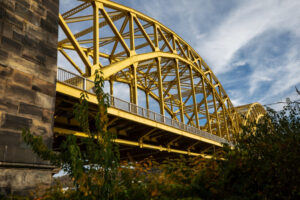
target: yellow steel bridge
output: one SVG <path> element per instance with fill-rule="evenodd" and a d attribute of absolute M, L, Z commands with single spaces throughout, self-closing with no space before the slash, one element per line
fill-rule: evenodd
<path fill-rule="evenodd" d="M 121 157 L 130 157 L 137 159 L 151 155 L 162 157 L 178 154 L 184 154 L 209 157 L 209 153 L 225 143 L 231 144 L 240 131 L 240 124 L 246 124 L 246 118 L 257 121 L 265 112 L 264 108 L 258 103 L 251 104 L 235 108 L 219 81 L 206 63 L 195 50 L 174 32 L 159 22 L 135 10 L 107 0 L 87 0 L 80 5 L 59 16 L 59 26 L 66 37 L 58 42 L 58 50 L 60 54 L 68 63 L 64 68 L 58 68 L 56 108 L 55 113 L 55 132 L 59 139 L 61 134 L 71 134 L 82 135 L 72 114 L 72 107 L 79 97 L 83 89 L 89 93 L 89 100 L 92 105 L 98 103 L 93 92 L 93 82 L 95 70 L 100 69 L 103 73 L 104 78 L 109 85 L 110 97 L 110 105 L 108 112 L 110 118 L 109 129 L 119 135 L 115 142 L 120 143 Z M 128 89 L 128 101 L 114 96 L 118 84 L 126 85 Z M 94 115 L 95 111 L 91 105 L 90 115 Z M 158 104 L 157 109 L 153 108 L 153 104 Z"/>

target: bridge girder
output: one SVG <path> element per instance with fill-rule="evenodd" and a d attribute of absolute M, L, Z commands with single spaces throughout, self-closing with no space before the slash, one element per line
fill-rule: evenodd
<path fill-rule="evenodd" d="M 129 86 L 130 101 L 135 104 L 139 104 L 138 89 L 145 93 L 147 107 L 149 110 L 149 96 L 159 103 L 159 110 L 162 115 L 168 114 L 174 119 L 188 124 L 205 131 L 225 138 L 230 141 L 240 130 L 241 118 L 237 110 L 233 105 L 221 84 L 210 68 L 195 50 L 174 32 L 159 22 L 135 10 L 107 0 L 86 0 L 84 3 L 59 16 L 59 24 L 66 37 L 58 42 L 58 50 L 78 74 L 92 80 L 96 69 L 101 70 L 105 80 L 110 80 L 110 94 L 114 94 L 114 83 L 122 83 Z M 250 113 L 245 116 L 257 117 L 261 116 Z"/>

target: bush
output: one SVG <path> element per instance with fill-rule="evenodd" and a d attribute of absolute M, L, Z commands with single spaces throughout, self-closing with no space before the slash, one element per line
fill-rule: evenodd
<path fill-rule="evenodd" d="M 213 170 L 210 168 L 206 168 L 198 175 L 193 184 L 196 191 L 211 199 L 300 199 L 300 111 L 298 103 L 292 103 L 284 107 L 283 111 L 277 112 L 268 108 L 268 113 L 259 124 L 252 124 L 248 127 L 244 127 L 242 135 L 238 138 L 236 147 L 233 149 L 225 148 L 225 160 L 217 163 L 218 167 Z M 206 194 L 205 191 L 211 191 Z"/>

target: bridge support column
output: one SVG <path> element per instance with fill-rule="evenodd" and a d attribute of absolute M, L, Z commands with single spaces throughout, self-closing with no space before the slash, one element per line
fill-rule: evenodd
<path fill-rule="evenodd" d="M 59 0 L 4 0 L 0 2 L 0 195 L 6 195 L 10 193 L 24 193 L 33 188 L 38 184 L 50 185 L 52 178 L 52 174 L 53 166 L 37 157 L 21 139 L 21 129 L 28 127 L 35 135 L 41 135 L 48 146 L 52 147 L 53 125 L 53 117 L 55 102 L 55 84 L 57 65 L 58 13 Z"/>

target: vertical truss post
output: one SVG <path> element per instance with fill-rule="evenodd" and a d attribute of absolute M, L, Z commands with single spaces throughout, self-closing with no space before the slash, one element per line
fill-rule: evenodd
<path fill-rule="evenodd" d="M 158 28 L 156 24 L 155 23 L 153 27 L 154 29 L 154 44 L 156 48 L 159 48 L 158 35 Z"/>
<path fill-rule="evenodd" d="M 175 39 L 176 41 L 174 34 L 172 34 L 172 43 L 173 53 L 177 54 L 176 46 L 176 42 Z"/>
<path fill-rule="evenodd" d="M 137 69 L 137 64 L 134 64 L 131 66 L 132 76 L 133 74 L 132 78 L 133 76 L 132 81 L 133 99 L 132 103 L 136 104 L 137 105 L 138 105 L 138 101 L 137 88 L 137 74 L 136 74 L 137 72 L 136 67 Z"/>
<path fill-rule="evenodd" d="M 208 127 L 210 133 L 212 133 L 211 125 L 210 116 L 209 110 L 208 108 L 207 95 L 205 86 L 204 77 L 201 77 L 202 85 L 203 92 L 205 105 L 206 114 Z"/>
<path fill-rule="evenodd" d="M 110 87 L 110 95 L 113 96 L 114 95 L 113 92 L 113 88 L 114 80 L 110 79 L 109 81 Z"/>
<path fill-rule="evenodd" d="M 146 100 L 146 107 L 149 111 L 149 91 L 147 91 L 145 92 Z"/>
<path fill-rule="evenodd" d="M 86 91 L 86 79 L 87 78 L 83 77 L 83 90 Z"/>
<path fill-rule="evenodd" d="M 177 59 L 175 59 L 175 67 L 176 73 L 177 85 L 178 93 L 179 97 L 180 105 L 179 104 L 181 122 L 184 123 L 184 113 L 183 106 L 182 97 L 181 88 L 180 79 L 179 68 L 179 64 Z"/>
<path fill-rule="evenodd" d="M 93 66 L 92 73 L 94 73 L 95 67 L 99 66 L 99 2 L 94 1 L 93 3 L 92 1 L 93 9 Z"/>
<path fill-rule="evenodd" d="M 113 92 L 113 90 L 114 80 L 110 79 L 109 82 L 110 86 L 110 90 L 111 102 L 110 101 L 111 105 L 114 105 Z"/>
<path fill-rule="evenodd" d="M 226 98 L 227 106 L 227 110 L 230 117 L 231 115 L 231 110 L 229 104 L 229 100 L 227 96 Z M 230 130 L 233 131 L 233 125 L 232 116 L 230 119 L 231 122 L 230 127 L 231 125 Z"/>
<path fill-rule="evenodd" d="M 131 79 L 129 83 L 128 83 L 130 90 L 130 103 L 135 103 L 133 101 L 135 100 L 133 100 L 134 98 L 133 95 L 134 97 L 133 92 L 134 92 L 133 89 L 133 83 L 131 82 L 133 82 Z"/>
<path fill-rule="evenodd" d="M 221 133 L 220 124 L 219 117 L 217 109 L 216 101 L 215 92 L 214 88 L 210 88 L 212 89 L 213 100 L 215 113 L 216 118 L 217 130 L 220 137 L 221 137 Z"/>
<path fill-rule="evenodd" d="M 158 77 L 159 85 L 159 90 L 160 106 L 160 114 L 163 115 L 164 115 L 164 104 L 163 89 L 162 80 L 161 65 L 160 60 L 161 62 L 161 58 L 156 58 L 157 66 Z"/>
<path fill-rule="evenodd" d="M 189 66 L 190 76 L 192 89 L 193 97 L 194 111 L 194 115 L 196 119 L 196 127 L 199 128 L 199 122 L 198 111 L 197 107 L 196 94 L 194 85 L 193 74 L 192 66 L 190 64 Z"/>
<path fill-rule="evenodd" d="M 135 46 L 134 31 L 134 15 L 131 13 L 129 13 L 129 24 L 130 40 L 130 48 L 131 52 L 134 52 L 135 50 Z"/>
<path fill-rule="evenodd" d="M 227 123 L 225 110 L 225 106 L 223 103 L 222 107 L 224 122 L 224 124 L 227 137 L 227 140 L 230 141 L 229 134 L 229 132 Z"/>

